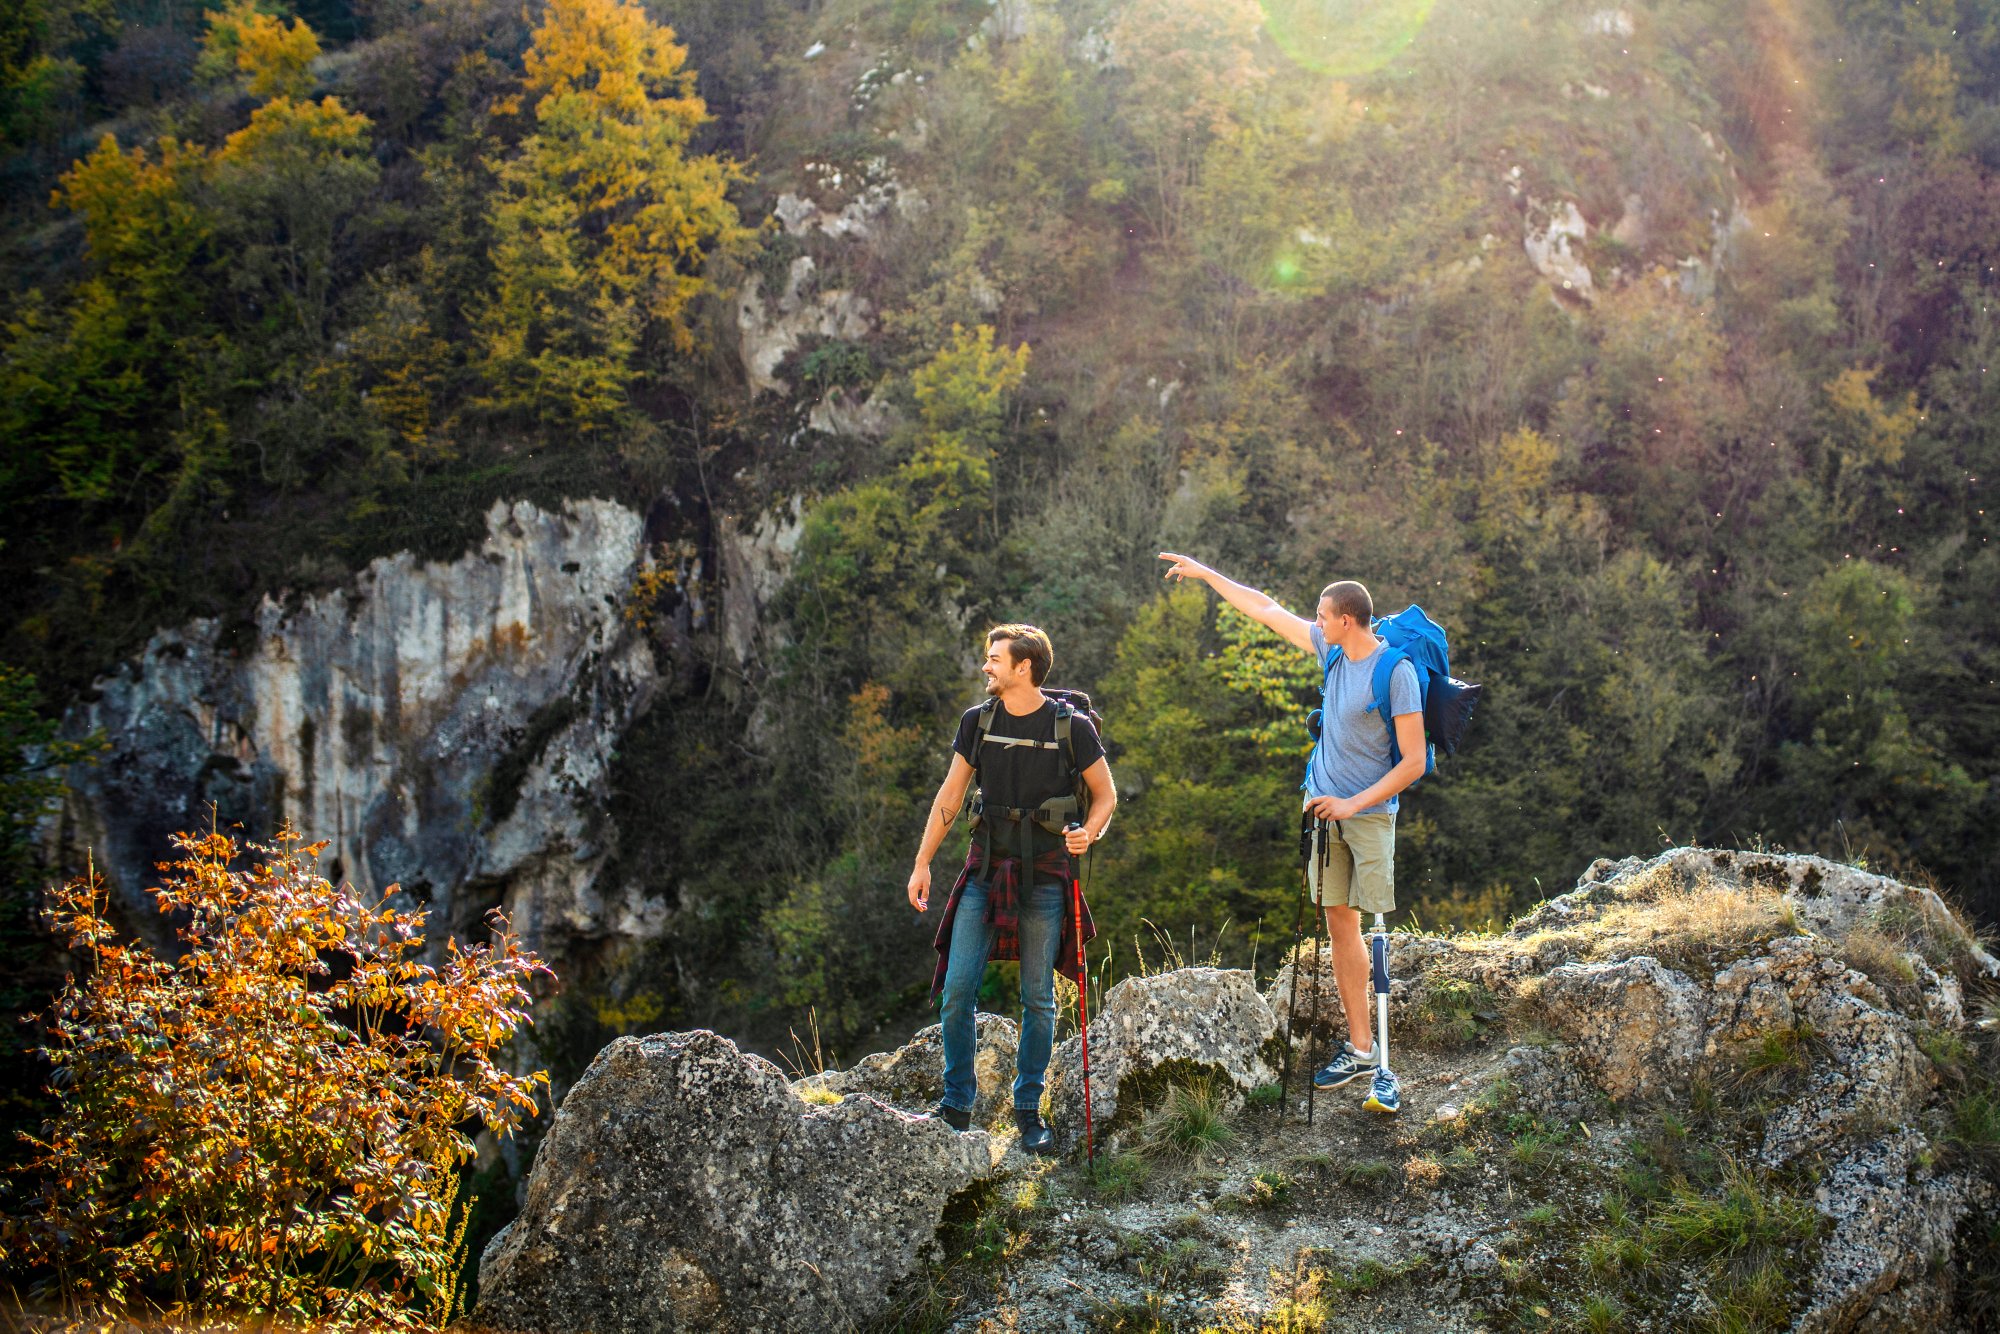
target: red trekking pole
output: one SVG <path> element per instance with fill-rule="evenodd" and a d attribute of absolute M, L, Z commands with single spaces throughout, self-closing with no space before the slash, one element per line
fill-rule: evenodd
<path fill-rule="evenodd" d="M 1085 1108 L 1087 1161 L 1094 1167 L 1094 1136 L 1088 1044 L 1087 978 L 1080 882 L 1077 872 L 1077 857 L 1072 854 L 1072 901 L 1076 924 L 1079 1018 Z M 1081 824 L 1071 823 L 1067 830 L 1081 829 Z"/>

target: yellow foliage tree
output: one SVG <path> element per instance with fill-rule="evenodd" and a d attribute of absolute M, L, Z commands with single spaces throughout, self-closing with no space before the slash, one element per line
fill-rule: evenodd
<path fill-rule="evenodd" d="M 249 93 L 256 98 L 301 97 L 312 89 L 311 63 L 321 52 L 315 31 L 294 17 L 288 28 L 279 18 L 258 9 L 256 0 L 239 0 L 225 9 L 210 14 L 199 71 L 213 79 L 241 76 Z"/>
<path fill-rule="evenodd" d="M 500 183 L 491 214 L 496 286 L 478 321 L 494 403 L 591 428 L 619 414 L 642 352 L 691 350 L 684 310 L 702 286 L 701 269 L 711 253 L 748 237 L 725 193 L 742 174 L 736 163 L 719 156 L 688 156 L 685 147 L 708 115 L 672 33 L 628 0 L 551 0 L 524 59 L 524 94 L 533 100 L 533 128 L 513 157 L 492 164 Z"/>
<path fill-rule="evenodd" d="M 1872 386 L 1880 367 L 1853 367 L 1842 372 L 1825 386 L 1828 402 L 1845 429 L 1841 433 L 1844 459 L 1851 464 L 1879 464 L 1886 467 L 1899 463 L 1918 422 L 1915 391 L 1907 391 L 1890 407 L 1875 396 Z"/>

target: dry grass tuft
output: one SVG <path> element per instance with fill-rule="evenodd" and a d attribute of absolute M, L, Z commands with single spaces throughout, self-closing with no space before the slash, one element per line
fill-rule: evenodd
<path fill-rule="evenodd" d="M 1622 902 L 1604 910 L 1590 944 L 1597 959 L 1649 953 L 1668 966 L 1683 968 L 1697 964 L 1708 965 L 1742 955 L 1781 936 L 1796 934 L 1801 928 L 1793 905 L 1776 891 L 1738 887 L 1703 878 L 1684 890 L 1663 879 L 1655 898 Z"/>

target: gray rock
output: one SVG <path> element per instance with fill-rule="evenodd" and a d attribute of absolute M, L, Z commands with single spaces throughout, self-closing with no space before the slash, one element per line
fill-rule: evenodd
<path fill-rule="evenodd" d="M 1294 1063 L 1305 1061 L 1304 1045 L 1308 1040 L 1323 1044 L 1345 1033 L 1345 1016 L 1335 984 L 1330 946 L 1322 942 L 1316 950 L 1310 939 L 1300 949 L 1289 954 L 1262 997 L 1275 1018 L 1279 1039 L 1285 1040 L 1291 1026 L 1296 1024 Z"/>
<path fill-rule="evenodd" d="M 604 1050 L 565 1098 L 532 1167 L 520 1216 L 482 1256 L 475 1330 L 522 1332 L 835 1329 L 865 1322 L 882 1311 L 895 1284 L 937 1258 L 937 1233 L 948 1201 L 992 1173 L 992 1140 L 981 1131 L 957 1136 L 939 1121 L 906 1115 L 866 1097 L 849 1097 L 835 1107 L 804 1104 L 775 1066 L 706 1031 L 619 1039 Z"/>
<path fill-rule="evenodd" d="M 1106 995 L 1102 1013 L 1093 1013 L 1090 1026 L 1091 1092 L 1099 1149 L 1115 1146 L 1165 1094 L 1159 1076 L 1176 1071 L 1204 1071 L 1223 1080 L 1236 1095 L 1278 1078 L 1275 1053 L 1278 1020 L 1257 992 L 1250 972 L 1200 967 L 1120 981 Z M 1067 1147 L 1080 1147 L 1084 1141 L 1084 1098 L 1079 1041 L 1074 1036 L 1057 1047 L 1051 1062 L 1048 1090 L 1054 1130 Z"/>
<path fill-rule="evenodd" d="M 1591 1091 L 1572 1061 L 1565 1058 L 1567 1050 L 1535 1046 L 1519 1046 L 1509 1050 L 1502 1061 L 1501 1074 L 1514 1091 L 1521 1106 L 1532 1109 L 1547 1122 L 1570 1125 L 1589 1118 Z"/>
<path fill-rule="evenodd" d="M 792 261 L 784 287 L 767 302 L 758 276 L 752 276 L 739 292 L 737 307 L 739 350 L 753 395 L 770 389 L 785 393 L 790 387 L 774 374 L 778 366 L 808 335 L 854 340 L 866 337 L 872 326 L 869 300 L 845 289 L 817 291 L 816 264 L 810 255 L 801 255 Z"/>
<path fill-rule="evenodd" d="M 213 801 L 223 827 L 238 822 L 262 839 L 287 818 L 303 835 L 332 841 L 320 864 L 328 876 L 379 891 L 399 882 L 432 916 L 435 938 L 474 931 L 485 908 L 504 902 L 526 941 L 566 974 L 572 945 L 587 943 L 594 960 L 608 943 L 653 938 L 665 928 L 668 904 L 600 885 L 618 836 L 604 821 L 613 751 L 659 687 L 652 652 L 620 614 L 644 552 L 642 516 L 608 500 L 578 499 L 548 511 L 526 501 L 492 505 L 484 539 L 455 562 L 426 562 L 409 553 L 378 559 L 340 588 L 295 598 L 266 597 L 240 634 L 211 619 L 156 633 L 142 654 L 106 675 L 64 722 L 68 735 L 104 732 L 108 753 L 67 773 L 66 829 L 53 836 L 91 849 L 135 922 L 165 926 L 144 892 L 174 830 L 207 829 Z"/>
<path fill-rule="evenodd" d="M 1849 1331 L 1921 1334 L 1946 1327 L 1950 1310 L 1950 1258 L 1958 1225 L 1970 1210 L 1988 1199 L 1990 1188 L 1965 1174 L 1934 1175 L 1923 1163 L 1926 1141 L 1918 1132 L 1902 1130 L 1867 1144 L 1837 1163 L 1817 1191 L 1817 1211 L 1831 1223 L 1812 1277 L 1808 1303 L 1792 1327 L 1794 1334 L 1845 1334 Z"/>
<path fill-rule="evenodd" d="M 1820 857 L 1684 847 L 1669 850 L 1649 860 L 1628 858 L 1615 862 L 1600 858 L 1584 872 L 1575 891 L 1544 903 L 1518 921 L 1508 934 L 1524 934 L 1559 921 L 1595 917 L 1595 906 L 1620 901 L 1647 901 L 1670 891 L 1688 889 L 1702 881 L 1743 888 L 1759 888 L 1782 893 L 1806 929 L 1841 938 L 1858 926 L 1892 917 L 1929 922 L 1941 935 L 1953 937 L 1955 946 L 1972 966 L 1987 976 L 2000 976 L 2000 961 L 1954 925 L 1952 911 L 1933 888 L 1911 885 Z"/>
<path fill-rule="evenodd" d="M 1460 977 L 1480 983 L 1497 994 L 1509 991 L 1524 977 L 1543 970 L 1517 951 L 1495 951 L 1470 946 L 1464 940 L 1413 932 L 1391 932 L 1390 943 L 1392 1061 L 1394 1047 L 1411 1033 L 1409 1017 L 1435 985 Z M 1296 1010 L 1298 1041 L 1294 1061 L 1307 1061 L 1304 1046 L 1310 1035 L 1317 1044 L 1315 1050 L 1329 1055 L 1348 1034 L 1346 1018 L 1333 978 L 1330 945 L 1320 945 L 1317 970 L 1312 966 L 1312 946 L 1308 943 L 1301 954 L 1288 956 L 1262 995 L 1277 1019 L 1281 1041 Z M 1295 958 L 1307 961 L 1299 971 L 1296 1007 L 1291 993 Z M 1319 1006 L 1317 1030 L 1313 1024 L 1316 1002 Z M 1365 994 L 1372 997 L 1371 983 Z"/>
<path fill-rule="evenodd" d="M 1584 1070 L 1612 1098 L 1621 1101 L 1645 1099 L 1683 1090 L 1701 1045 L 1708 1002 L 1702 989 L 1681 973 L 1664 967 L 1649 955 L 1608 963 L 1563 965 L 1546 976 L 1540 999 L 1549 1024 L 1570 1041 Z"/>
<path fill-rule="evenodd" d="M 906 1111 L 925 1112 L 937 1103 L 943 1092 L 943 1050 L 941 1025 L 931 1025 L 898 1050 L 862 1057 L 851 1069 L 810 1075 L 797 1082 L 800 1089 L 815 1088 L 843 1094 L 863 1094 Z M 972 1125 L 986 1128 L 1011 1102 L 1011 1086 L 1015 1075 L 1019 1033 L 1017 1024 L 999 1015 L 983 1013 L 976 1015 L 975 1069 L 978 1077 L 978 1095 L 972 1110 Z"/>
<path fill-rule="evenodd" d="M 1811 1076 L 1805 1091 L 1775 1107 L 1768 1117 L 1760 1156 L 1774 1167 L 1825 1146 L 1860 1126 L 1904 1122 L 1926 1102 L 1937 1077 L 1916 1043 L 1912 1021 L 1890 1008 L 1869 979 L 1822 953 L 1820 944 L 1810 939 L 1791 936 L 1771 943 L 1770 954 L 1729 966 L 1716 976 L 1710 1029 L 1704 1043 L 1703 1059 L 1719 1080 L 1728 1077 L 1739 1046 L 1786 1027 L 1810 1034 L 1807 1056 Z"/>

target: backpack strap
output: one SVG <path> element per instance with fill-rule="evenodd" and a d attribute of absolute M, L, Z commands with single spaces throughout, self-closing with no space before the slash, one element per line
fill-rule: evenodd
<path fill-rule="evenodd" d="M 1373 670 L 1371 681 L 1373 696 L 1371 707 L 1378 711 L 1391 732 L 1393 749 L 1394 724 L 1391 711 L 1392 681 L 1394 669 L 1399 663 L 1410 660 L 1408 654 L 1399 649 L 1391 648 L 1385 645 L 1379 652 L 1380 656 Z"/>
<path fill-rule="evenodd" d="M 981 705 L 977 719 L 972 761 L 975 771 L 975 785 L 967 801 L 967 809 L 972 821 L 974 835 L 981 840 L 981 862 L 980 879 L 983 884 L 989 880 L 991 857 L 991 822 L 983 818 L 984 806 L 980 760 L 997 711 L 998 699 L 989 696 Z"/>
<path fill-rule="evenodd" d="M 1056 709 L 1053 741 L 1044 741 L 994 734 L 991 730 L 998 713 L 998 698 L 990 697 L 980 705 L 974 748 L 975 787 L 967 801 L 967 810 L 973 820 L 975 836 L 981 839 L 980 879 L 985 882 L 991 871 L 993 825 L 1001 819 L 1015 823 L 1020 833 L 1021 874 L 1031 881 L 1033 873 L 1029 827 L 1034 823 L 1056 833 L 1072 820 L 1082 817 L 1082 801 L 1076 790 L 1079 778 L 1074 757 L 1072 730 L 1073 708 L 1066 699 L 1051 697 Z M 1071 776 L 1071 794 L 1051 799 L 1037 808 L 1012 808 L 988 805 L 978 780 L 979 758 L 988 742 L 1009 749 L 1020 747 L 1056 750 L 1063 756 Z"/>
<path fill-rule="evenodd" d="M 1374 698 L 1371 707 L 1378 711 L 1388 732 L 1391 767 L 1399 764 L 1402 758 L 1392 713 L 1392 683 L 1395 667 L 1407 659 L 1407 654 L 1397 649 L 1390 648 L 1385 644 L 1378 652 L 1378 660 L 1373 671 L 1371 682 Z"/>
<path fill-rule="evenodd" d="M 1062 755 L 1068 770 L 1073 788 L 1078 777 L 1072 734 L 1073 708 L 1066 699 L 1057 698 L 1055 702 L 1054 745 Z"/>

